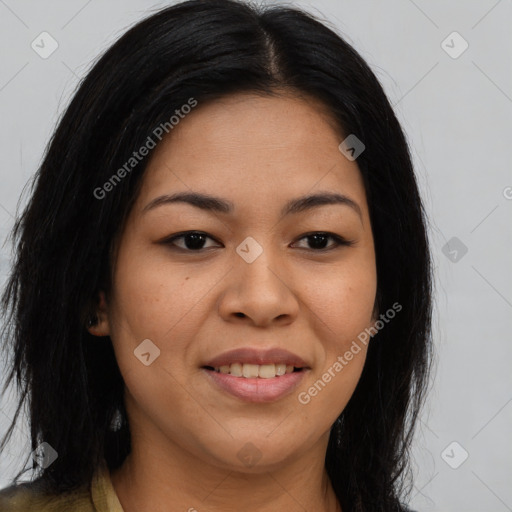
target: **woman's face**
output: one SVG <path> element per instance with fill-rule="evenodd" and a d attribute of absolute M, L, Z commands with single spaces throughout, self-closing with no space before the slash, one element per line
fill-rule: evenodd
<path fill-rule="evenodd" d="M 263 97 L 241 94 L 196 107 L 153 151 L 140 192 L 120 238 L 114 269 L 112 295 L 104 307 L 96 333 L 110 334 L 126 388 L 126 402 L 133 442 L 158 455 L 187 454 L 207 464 L 244 471 L 264 471 L 318 449 L 325 453 L 330 427 L 345 407 L 357 384 L 366 356 L 366 346 L 358 342 L 359 350 L 346 357 L 358 335 L 371 325 L 377 285 L 373 239 L 363 181 L 355 161 L 347 160 L 337 147 L 344 137 L 333 128 L 319 102 L 289 97 Z M 211 197 L 200 202 L 168 199 L 176 194 L 202 194 Z M 307 196 L 339 194 L 341 201 L 314 199 L 290 205 Z M 285 371 L 287 362 L 303 370 L 274 376 Z M 234 374 L 217 373 L 208 368 L 219 367 Z M 338 245 L 336 236 L 351 243 Z M 199 230 L 195 235 L 176 236 Z M 237 376 L 240 370 L 250 377 Z"/>

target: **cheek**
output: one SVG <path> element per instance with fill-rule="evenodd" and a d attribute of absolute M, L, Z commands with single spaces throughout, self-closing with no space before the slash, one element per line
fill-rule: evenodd
<path fill-rule="evenodd" d="M 168 262 L 138 254 L 136 249 L 126 250 L 118 260 L 114 282 L 115 295 L 112 299 L 111 320 L 111 336 L 119 366 L 128 386 L 133 385 L 132 394 L 141 394 L 138 398 L 143 399 L 145 394 L 153 396 L 156 390 L 164 386 L 162 400 L 167 401 L 170 395 L 180 395 L 180 388 L 176 386 L 177 382 L 185 382 L 187 378 L 186 367 L 194 346 L 190 341 L 196 338 L 210 311 L 207 293 L 217 285 L 226 271 L 222 268 L 200 273 L 184 266 L 175 265 L 171 268 Z M 148 368 L 136 357 L 144 341 L 150 349 L 150 360 L 153 360 L 153 352 L 158 355 Z"/>
<path fill-rule="evenodd" d="M 325 339 L 334 339 L 341 349 L 343 345 L 343 341 L 356 336 L 371 324 L 377 288 L 376 273 L 374 266 L 371 262 L 367 265 L 357 264 L 344 266 L 335 270 L 328 270 L 321 272 L 316 272 L 314 281 L 309 278 L 304 288 L 304 295 L 308 301 L 308 305 L 321 321 L 325 330 Z"/>
<path fill-rule="evenodd" d="M 320 428 L 327 430 L 346 407 L 356 387 L 362 372 L 366 358 L 368 342 L 368 337 L 362 338 L 362 334 L 366 336 L 364 330 L 372 324 L 372 315 L 375 296 L 375 285 L 372 279 L 361 280 L 358 286 L 347 286 L 333 279 L 324 290 L 330 297 L 329 301 L 323 293 L 318 296 L 318 307 L 315 312 L 321 320 L 318 324 L 317 337 L 322 340 L 322 350 L 319 354 L 319 364 L 305 386 L 300 389 L 297 395 L 297 400 L 309 415 L 322 417 Z"/>
<path fill-rule="evenodd" d="M 184 325 L 182 321 L 200 300 L 204 292 L 203 288 L 213 281 L 214 276 L 207 277 L 201 287 L 191 276 L 190 270 L 176 266 L 172 268 L 157 261 L 153 258 L 135 252 L 125 251 L 125 256 L 118 260 L 114 282 L 115 295 L 112 302 L 111 317 L 117 338 L 121 338 L 128 342 L 127 337 L 139 342 L 147 338 L 158 340 L 158 343 L 165 343 L 176 325 Z"/>
<path fill-rule="evenodd" d="M 195 406 L 189 394 L 184 391 L 183 385 L 187 377 L 183 362 L 187 350 L 189 337 L 194 337 L 199 322 L 197 316 L 202 308 L 195 307 L 204 294 L 204 289 L 190 277 L 190 272 L 180 268 L 170 269 L 137 255 L 135 251 L 126 250 L 123 257 L 118 260 L 114 282 L 115 295 L 112 299 L 111 320 L 111 336 L 117 361 L 127 389 L 128 399 L 132 404 L 133 421 L 137 424 L 142 415 L 172 427 L 180 422 L 176 419 L 184 415 L 191 421 L 200 420 L 201 409 Z M 173 411 L 181 411 L 176 415 L 170 416 L 171 404 Z"/>
<path fill-rule="evenodd" d="M 319 360 L 319 364 L 307 385 L 301 389 L 297 398 L 300 404 L 309 409 L 309 413 L 326 414 L 325 423 L 326 428 L 336 419 L 345 407 L 353 393 L 358 382 L 366 359 L 368 338 L 364 331 L 373 324 L 372 316 L 376 294 L 377 283 L 374 259 L 355 258 L 338 269 L 315 274 L 315 282 L 308 285 L 304 295 L 308 297 L 308 306 L 316 318 L 316 337 L 322 341 L 322 350 Z"/>

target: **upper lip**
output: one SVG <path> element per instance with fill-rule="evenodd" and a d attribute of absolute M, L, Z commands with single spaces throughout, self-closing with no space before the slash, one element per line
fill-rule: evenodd
<path fill-rule="evenodd" d="M 292 353 L 287 350 L 279 348 L 273 348 L 265 350 L 247 347 L 234 349 L 223 353 L 206 362 L 203 366 L 207 366 L 217 368 L 221 366 L 230 365 L 234 363 L 263 365 L 266 364 L 281 364 L 292 365 L 299 368 L 309 368 L 304 360 L 297 355 Z"/>

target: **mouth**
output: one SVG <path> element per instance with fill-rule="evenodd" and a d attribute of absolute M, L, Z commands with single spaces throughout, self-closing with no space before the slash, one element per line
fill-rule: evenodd
<path fill-rule="evenodd" d="M 201 366 L 208 381 L 215 391 L 234 397 L 244 402 L 256 402 L 263 403 L 276 402 L 291 394 L 304 379 L 311 369 L 302 358 L 286 350 L 277 348 L 268 350 L 245 348 L 239 348 L 222 354 L 212 359 Z"/>
<path fill-rule="evenodd" d="M 204 367 L 203 370 L 208 381 L 212 385 L 214 389 L 244 402 L 261 403 L 275 402 L 291 394 L 294 389 L 298 387 L 305 377 L 309 370 L 302 368 L 283 375 L 265 378 L 264 377 L 236 376 Z"/>
<path fill-rule="evenodd" d="M 208 381 L 216 391 L 220 391 L 245 402 L 274 402 L 281 399 L 290 394 L 304 379 L 311 368 L 301 357 L 282 348 L 265 349 L 261 348 L 241 347 L 221 354 L 209 360 L 204 361 L 200 367 L 203 371 Z"/>
<path fill-rule="evenodd" d="M 202 368 L 212 372 L 228 375 L 238 378 L 253 379 L 270 379 L 283 376 L 288 374 L 300 372 L 304 371 L 309 368 L 303 367 L 299 367 L 282 363 L 260 364 L 238 363 L 233 363 L 229 365 L 222 365 L 217 367 L 209 366 L 203 366 Z"/>

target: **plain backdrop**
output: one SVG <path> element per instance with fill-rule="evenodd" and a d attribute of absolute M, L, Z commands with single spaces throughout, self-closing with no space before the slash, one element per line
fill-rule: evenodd
<path fill-rule="evenodd" d="M 512 511 L 512 368 L 512 290 L 511 259 L 512 181 L 511 163 L 512 107 L 512 4 L 510 0 L 478 0 L 442 1 L 411 0 L 371 1 L 320 0 L 289 2 L 318 15 L 338 31 L 362 54 L 380 79 L 407 134 L 430 221 L 430 234 L 436 274 L 435 315 L 436 374 L 414 444 L 415 484 L 411 506 L 421 512 L 491 512 Z M 0 235 L 2 242 L 13 223 L 23 188 L 38 167 L 46 145 L 58 119 L 89 64 L 130 26 L 153 10 L 170 4 L 141 0 L 56 0 L 50 1 L 0 0 Z M 20 455 L 29 453 L 27 425 L 20 423 L 8 454 L 0 460 L 0 488 L 5 486 L 19 467 Z M 46 31 L 59 47 L 45 59 L 30 46 Z M 14 397 L 11 393 L 0 401 L 0 435 L 5 433 L 13 411 Z M 0 286 L 9 271 L 10 247 L 4 244 L 0 253 Z"/>

